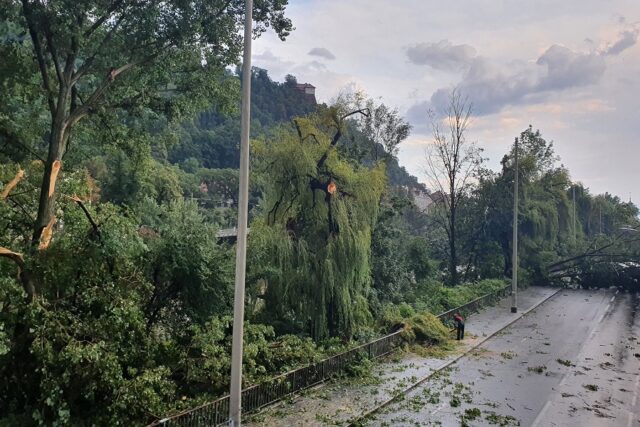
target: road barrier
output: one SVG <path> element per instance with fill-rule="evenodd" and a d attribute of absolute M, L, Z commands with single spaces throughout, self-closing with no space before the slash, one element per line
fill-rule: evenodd
<path fill-rule="evenodd" d="M 350 365 L 364 357 L 372 360 L 391 353 L 402 340 L 400 330 L 393 333 L 318 362 L 277 376 L 265 382 L 245 388 L 242 392 L 242 409 L 243 413 L 253 412 L 297 392 L 321 383 L 333 377 Z M 229 394 L 216 400 L 186 411 L 156 421 L 147 427 L 166 426 L 194 427 L 207 426 L 215 426 L 227 424 L 229 420 Z M 456 312 L 465 316 L 493 303 L 502 298 L 510 295 L 511 289 L 510 285 L 495 292 L 487 294 L 459 307 L 447 311 L 437 316 L 442 322 L 448 322 Z"/>

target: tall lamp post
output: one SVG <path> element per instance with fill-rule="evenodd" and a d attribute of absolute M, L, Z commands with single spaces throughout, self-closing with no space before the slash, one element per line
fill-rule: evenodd
<path fill-rule="evenodd" d="M 517 285 L 518 263 L 518 183 L 519 179 L 518 156 L 518 138 L 515 138 L 515 145 L 514 154 L 515 159 L 514 170 L 514 195 L 513 218 L 513 230 L 512 253 L 512 300 L 511 313 L 517 313 Z"/>
<path fill-rule="evenodd" d="M 229 414 L 229 426 L 234 427 L 241 426 L 242 359 L 243 355 L 243 333 L 247 238 L 248 212 L 249 149 L 250 115 L 251 74 L 252 15 L 253 0 L 245 0 L 244 52 L 243 56 L 242 79 L 241 134 L 239 184 L 238 217 L 235 281 L 233 331 L 232 340 L 232 354 Z"/>

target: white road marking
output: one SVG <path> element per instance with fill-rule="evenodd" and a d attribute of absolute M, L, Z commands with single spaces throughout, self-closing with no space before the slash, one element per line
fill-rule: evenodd
<path fill-rule="evenodd" d="M 548 400 L 545 404 L 532 424 L 532 426 L 530 427 L 537 427 L 537 426 L 550 405 L 551 404 L 551 400 Z"/>
<path fill-rule="evenodd" d="M 606 307 L 603 313 L 600 317 L 598 321 L 597 320 L 597 324 L 599 324 L 601 323 L 608 312 L 611 305 L 611 303 L 609 303 Z"/>
<path fill-rule="evenodd" d="M 635 414 L 634 412 L 638 397 L 640 381 L 640 375 L 637 375 L 635 384 L 634 389 L 634 394 L 632 399 L 631 408 L 631 409 L 628 414 L 628 418 L 627 427 L 631 427 L 633 423 L 633 418 Z"/>

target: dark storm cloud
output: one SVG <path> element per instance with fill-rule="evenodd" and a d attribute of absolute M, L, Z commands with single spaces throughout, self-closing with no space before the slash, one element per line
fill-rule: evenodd
<path fill-rule="evenodd" d="M 327 49 L 325 48 L 319 47 L 315 47 L 317 48 L 312 48 L 308 53 L 308 55 L 321 57 L 329 60 L 333 60 L 336 58 L 334 54 Z"/>
<path fill-rule="evenodd" d="M 459 45 L 453 45 L 449 40 L 443 40 L 436 43 L 420 43 L 410 47 L 407 50 L 408 59 L 413 63 L 417 65 L 427 65 L 435 69 L 451 71 L 452 70 L 458 70 L 468 66 L 476 55 L 476 50 L 471 46 L 465 44 Z"/>

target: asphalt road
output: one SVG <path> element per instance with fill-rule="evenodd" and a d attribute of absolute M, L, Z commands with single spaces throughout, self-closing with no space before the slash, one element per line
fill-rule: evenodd
<path fill-rule="evenodd" d="M 393 426 L 435 425 L 450 426 L 516 425 L 541 427 L 552 426 L 640 426 L 640 297 L 611 290 L 561 292 L 460 360 L 454 365 L 413 391 L 403 400 L 388 407 L 370 421 L 368 425 Z"/>

